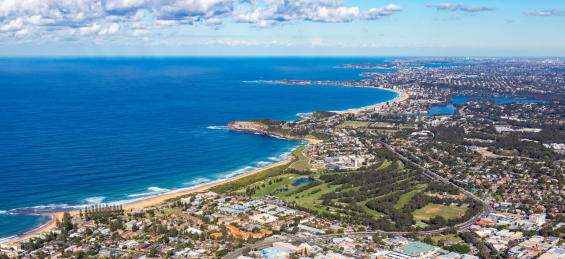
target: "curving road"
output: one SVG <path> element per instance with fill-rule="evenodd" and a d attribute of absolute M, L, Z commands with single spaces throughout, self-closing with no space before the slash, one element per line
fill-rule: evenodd
<path fill-rule="evenodd" d="M 400 154 L 393 148 L 389 145 L 385 143 L 382 143 L 388 150 L 395 153 L 402 161 L 410 163 L 418 167 L 423 170 L 422 174 L 428 178 L 431 179 L 443 182 L 443 183 L 452 185 L 453 186 L 466 196 L 482 203 L 483 205 L 483 211 L 474 217 L 470 220 L 464 223 L 457 226 L 458 229 L 464 229 L 468 227 L 474 223 L 479 219 L 491 213 L 492 210 L 491 207 L 482 200 L 470 192 L 469 192 L 463 188 L 458 186 L 428 169 L 416 163 Z"/>
<path fill-rule="evenodd" d="M 481 218 L 489 214 L 492 210 L 488 204 L 473 194 L 449 181 L 441 176 L 440 176 L 428 169 L 418 164 L 398 153 L 396 150 L 386 143 L 382 143 L 386 148 L 397 155 L 402 161 L 413 164 L 423 170 L 422 174 L 427 178 L 443 182 L 443 183 L 452 185 L 463 193 L 464 195 L 482 203 L 483 205 L 483 211 L 468 221 L 459 225 L 455 226 L 458 231 L 464 230 L 476 223 Z M 246 248 L 251 248 L 251 250 L 256 250 L 272 246 L 276 242 L 286 242 L 299 241 L 309 243 L 315 243 L 317 239 L 328 239 L 345 235 L 350 236 L 358 236 L 380 234 L 386 234 L 401 235 L 409 233 L 407 232 L 396 232 L 374 231 L 370 231 L 368 232 L 358 232 L 350 234 L 334 234 L 304 238 L 296 237 L 288 237 L 279 240 L 265 241 L 255 244 L 247 245 L 227 255 L 225 258 L 230 259 L 234 259 L 242 255 L 243 250 Z M 429 231 L 420 231 L 420 235 L 436 235 L 441 234 L 445 228 Z"/>

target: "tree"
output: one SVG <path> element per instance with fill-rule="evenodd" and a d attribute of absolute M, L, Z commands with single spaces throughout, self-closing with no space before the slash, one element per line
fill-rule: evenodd
<path fill-rule="evenodd" d="M 462 244 L 455 244 L 453 245 L 445 248 L 446 250 L 454 252 L 457 252 L 461 254 L 466 254 L 470 252 L 471 250 L 469 246 Z"/>
<path fill-rule="evenodd" d="M 149 257 L 150 257 L 152 258 L 157 256 L 157 250 L 153 247 L 151 247 Z"/>
<path fill-rule="evenodd" d="M 249 254 L 251 250 L 249 247 L 247 247 L 243 249 L 242 254 L 244 256 L 249 256 Z"/>
<path fill-rule="evenodd" d="M 216 256 L 221 258 L 222 257 L 223 257 L 228 254 L 228 250 L 224 249 L 220 250 L 219 249 L 216 253 Z"/>
<path fill-rule="evenodd" d="M 71 221 L 71 217 L 69 212 L 64 212 L 63 217 L 61 224 L 61 229 L 67 231 L 73 229 L 73 225 Z"/>
<path fill-rule="evenodd" d="M 379 234 L 375 234 L 374 236 L 373 234 L 373 242 L 378 243 L 376 244 L 381 244 L 383 242 L 381 236 Z"/>

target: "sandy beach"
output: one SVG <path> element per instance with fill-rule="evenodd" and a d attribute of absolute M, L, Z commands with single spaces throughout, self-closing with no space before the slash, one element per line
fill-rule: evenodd
<path fill-rule="evenodd" d="M 404 101 L 408 99 L 409 97 L 410 96 L 406 93 L 398 90 L 388 88 L 376 87 L 363 86 L 361 87 L 381 89 L 398 93 L 402 95 L 402 97 L 389 103 L 399 103 Z M 354 114 L 358 114 L 365 111 L 368 111 L 381 106 L 386 105 L 386 103 L 383 103 L 375 105 L 366 107 L 354 110 L 341 112 L 339 112 L 343 114 L 347 113 Z"/>
<path fill-rule="evenodd" d="M 210 188 L 226 183 L 240 179 L 244 177 L 258 173 L 272 168 L 292 162 L 292 156 L 288 156 L 285 160 L 247 173 L 239 176 L 221 181 L 208 184 L 197 188 L 179 192 L 175 192 L 161 195 L 149 198 L 148 199 L 129 204 L 123 206 L 123 210 L 137 210 L 154 206 L 165 203 L 166 200 L 193 193 L 205 192 Z M 51 213 L 52 220 L 31 233 L 9 242 L 10 243 L 16 243 L 33 237 L 37 234 L 48 231 L 56 227 L 56 219 L 62 220 L 63 212 Z M 307 140 L 311 144 L 316 144 L 322 142 L 321 140 L 308 138 Z M 70 211 L 70 215 L 78 215 L 80 211 Z"/>
<path fill-rule="evenodd" d="M 129 204 L 123 206 L 124 210 L 137 210 L 154 206 L 164 203 L 166 200 L 193 193 L 204 192 L 213 187 L 226 183 L 273 168 L 274 167 L 288 163 L 292 161 L 291 155 L 285 160 L 247 173 L 239 176 L 222 181 L 208 184 L 194 189 L 184 191 L 165 194 L 149 198 L 148 199 Z M 56 227 L 56 219 L 62 220 L 63 212 L 60 212 L 51 214 L 52 220 L 31 233 L 14 240 L 8 242 L 10 243 L 14 243 L 29 239 L 40 233 L 48 231 Z M 397 103 L 405 101 L 409 98 L 408 94 L 400 91 L 386 88 L 374 87 L 367 87 L 370 88 L 376 88 L 391 91 L 402 94 L 402 98 L 393 101 L 392 103 Z M 343 113 L 349 113 L 356 114 L 387 104 L 385 103 L 350 111 L 342 112 Z M 307 138 L 305 140 L 310 142 L 308 143 L 314 145 L 323 142 L 322 140 Z M 80 211 L 70 211 L 70 215 L 78 215 Z"/>

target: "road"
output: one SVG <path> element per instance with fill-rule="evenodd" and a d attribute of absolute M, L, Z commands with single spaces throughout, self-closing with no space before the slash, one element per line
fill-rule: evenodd
<path fill-rule="evenodd" d="M 390 151 L 396 153 L 402 161 L 410 163 L 418 167 L 423 170 L 422 174 L 428 178 L 440 181 L 446 184 L 449 184 L 453 186 L 466 196 L 471 198 L 482 203 L 483 205 L 483 211 L 465 223 L 458 225 L 457 229 L 464 229 L 475 223 L 479 219 L 491 213 L 492 210 L 490 206 L 484 202 L 484 201 L 473 194 L 449 181 L 441 176 L 438 175 L 434 172 L 416 163 L 400 154 L 393 148 L 389 145 L 385 143 L 382 144 Z"/>
<path fill-rule="evenodd" d="M 464 195 L 482 203 L 483 205 L 483 211 L 468 221 L 458 225 L 455 227 L 460 231 L 464 230 L 476 223 L 481 218 L 489 214 L 492 210 L 489 205 L 482 200 L 466 190 L 458 186 L 428 169 L 412 161 L 400 154 L 393 148 L 389 144 L 383 143 L 386 148 L 398 155 L 401 160 L 415 165 L 423 170 L 422 174 L 427 178 L 443 182 L 451 185 L 461 191 Z M 230 259 L 234 259 L 242 255 L 243 250 L 250 247 L 252 251 L 272 246 L 276 242 L 287 242 L 298 241 L 308 243 L 310 244 L 315 243 L 316 239 L 322 238 L 327 239 L 346 235 L 353 236 L 365 235 L 384 234 L 403 235 L 409 232 L 395 232 L 373 231 L 368 232 L 360 232 L 349 234 L 335 234 L 305 238 L 295 237 L 290 237 L 282 238 L 279 240 L 265 241 L 255 244 L 247 245 L 227 255 L 225 258 Z M 437 229 L 439 230 L 427 231 L 420 231 L 419 234 L 424 235 L 441 235 L 444 229 Z"/>

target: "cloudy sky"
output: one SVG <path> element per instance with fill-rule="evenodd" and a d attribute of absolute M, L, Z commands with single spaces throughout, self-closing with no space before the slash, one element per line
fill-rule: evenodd
<path fill-rule="evenodd" d="M 185 0 L 0 0 L 0 56 L 107 56 L 216 55 L 267 56 L 281 55 L 304 56 L 339 56 L 344 55 L 367 56 L 413 56 L 446 55 L 469 56 L 565 56 L 565 0 L 460 0 L 464 2 L 450 2 L 434 0 Z"/>

